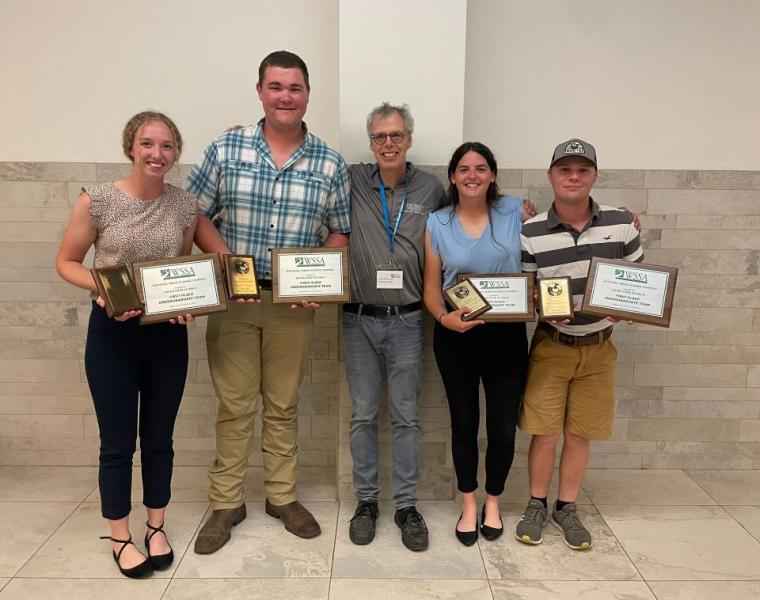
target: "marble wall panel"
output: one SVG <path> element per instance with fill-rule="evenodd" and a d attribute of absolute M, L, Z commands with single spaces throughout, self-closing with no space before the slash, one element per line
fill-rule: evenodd
<path fill-rule="evenodd" d="M 729 190 L 734 189 L 743 190 L 748 189 L 760 190 L 760 173 L 753 171 L 722 171 L 712 170 L 695 171 L 673 170 L 647 170 L 644 175 L 644 187 L 649 188 L 676 189 L 712 189 Z"/>
<path fill-rule="evenodd" d="M 10 266 L 2 266 L 0 269 L 0 281 L 5 282 L 20 282 L 24 283 L 37 282 L 60 283 L 60 279 L 54 267 L 26 267 L 26 268 Z"/>
<path fill-rule="evenodd" d="M 18 242 L 8 242 L 0 241 L 0 256 L 2 256 L 2 266 L 7 267 L 23 268 L 30 267 L 44 267 L 49 268 L 54 265 L 55 258 L 58 248 L 57 242 L 52 242 L 32 243 L 24 241 Z"/>
<path fill-rule="evenodd" d="M 596 202 L 614 207 L 625 208 L 638 215 L 646 213 L 647 209 L 647 191 L 643 189 L 627 189 L 605 188 L 599 188 L 594 190 L 593 197 Z"/>
<path fill-rule="evenodd" d="M 679 273 L 690 275 L 724 275 L 728 274 L 741 275 L 758 275 L 758 251 L 750 250 L 737 251 L 733 250 L 682 249 L 670 248 L 651 248 L 646 251 L 646 260 L 650 263 L 679 267 Z"/>
<path fill-rule="evenodd" d="M 499 169 L 497 178 L 497 182 L 501 190 L 506 194 L 508 188 L 522 188 L 522 171 L 519 169 Z"/>
<path fill-rule="evenodd" d="M 740 427 L 739 441 L 743 442 L 760 442 L 760 419 L 755 418 L 751 420 L 742 420 Z"/>
<path fill-rule="evenodd" d="M 706 233 L 712 230 L 734 230 L 736 231 L 760 229 L 760 216 L 752 215 L 693 215 L 685 214 L 676 216 L 676 225 L 670 228 L 676 228 L 680 230 L 701 230 Z"/>
<path fill-rule="evenodd" d="M 730 364 L 635 364 L 635 370 L 634 381 L 635 385 L 689 386 L 700 387 L 744 387 L 747 380 L 747 366 Z"/>
<path fill-rule="evenodd" d="M 760 210 L 760 190 L 719 190 L 649 189 L 648 210 L 649 214 L 704 215 L 757 215 Z"/>
<path fill-rule="evenodd" d="M 83 437 L 84 432 L 83 421 L 84 416 L 78 415 L 4 415 L 0 422 L 0 437 L 17 437 L 24 438 L 47 437 Z"/>
<path fill-rule="evenodd" d="M 79 361 L 74 359 L 0 359 L 0 382 L 34 382 L 38 381 L 53 382 L 68 382 L 81 381 Z"/>
<path fill-rule="evenodd" d="M 746 332 L 752 330 L 754 321 L 754 309 L 724 308 L 694 308 L 673 306 L 669 331 L 737 332 Z"/>
<path fill-rule="evenodd" d="M 643 356 L 642 360 L 636 362 L 711 364 L 737 364 L 760 363 L 760 347 L 748 345 L 739 346 L 717 345 L 673 345 L 661 346 L 652 346 L 651 354 Z"/>
<path fill-rule="evenodd" d="M 707 278 L 702 277 L 702 286 L 689 288 L 680 286 L 680 280 L 677 285 L 677 292 L 674 297 L 674 307 L 683 308 L 705 308 L 710 307 L 733 308 L 751 308 L 756 309 L 760 308 L 760 293 L 755 289 L 750 288 L 749 285 L 734 287 L 736 288 L 718 287 L 720 283 L 713 283 L 713 276 L 709 276 L 710 285 L 706 285 Z"/>
<path fill-rule="evenodd" d="M 700 401 L 755 402 L 760 410 L 760 389 L 751 387 L 741 388 L 707 388 L 685 387 L 672 386 L 672 387 L 662 387 L 662 399 L 668 401 Z"/>
<path fill-rule="evenodd" d="M 660 243 L 662 249 L 671 248 L 725 250 L 755 250 L 760 248 L 760 231 L 752 230 L 711 229 L 705 230 L 695 230 L 675 229 L 662 232 Z"/>
<path fill-rule="evenodd" d="M 31 358 L 46 358 L 50 359 L 59 358 L 73 358 L 77 359 L 82 356 L 84 349 L 84 340 L 80 339 L 48 340 L 6 339 L 0 345 L 0 358 L 14 359 Z"/>
<path fill-rule="evenodd" d="M 618 325 L 615 337 L 620 356 L 616 371 L 617 416 L 611 441 L 595 443 L 590 465 L 601 468 L 754 468 L 760 467 L 760 296 L 760 176 L 759 172 L 601 170 L 593 197 L 606 204 L 625 206 L 638 213 L 645 229 L 642 238 L 647 262 L 679 266 L 680 272 L 671 328 Z M 87 295 L 61 283 L 52 266 L 62 230 L 83 183 L 112 180 L 128 173 L 129 163 L 118 163 L 0 163 L 0 347 L 0 414 L 8 418 L 0 432 L 0 464 L 97 464 L 97 427 L 82 370 L 81 356 L 90 308 Z M 341 476 L 334 489 L 341 497 L 353 498 L 348 430 L 350 399 L 342 370 L 337 306 L 325 306 L 316 313 L 306 378 L 300 389 L 299 443 L 303 468 Z M 419 498 L 452 498 L 454 491 L 447 404 L 432 350 L 432 319 L 425 318 L 424 384 L 419 403 L 423 453 Z M 213 460 L 216 401 L 206 362 L 204 318 L 189 327 L 191 358 L 187 385 L 176 433 L 176 464 L 205 467 Z M 543 211 L 554 199 L 543 169 L 503 169 L 498 174 L 502 189 L 529 198 Z M 389 410 L 381 410 L 381 479 L 386 497 L 391 495 Z M 170 174 L 170 182 L 180 185 L 192 165 L 181 165 Z M 519 460 L 524 460 L 530 437 L 519 433 L 517 447 Z M 446 182 L 445 166 L 422 167 Z M 258 448 L 251 457 L 252 469 L 260 471 L 261 455 Z M 253 447 L 260 447 L 259 423 Z"/>
<path fill-rule="evenodd" d="M 760 449 L 760 443 L 752 441 L 740 441 L 737 442 L 725 441 L 663 441 L 657 442 L 657 452 L 668 454 L 706 454 L 736 456 L 745 456 L 752 457 L 757 456 Z"/>
<path fill-rule="evenodd" d="M 748 370 L 747 385 L 748 388 L 756 388 L 760 387 L 760 365 L 755 364 L 749 366 Z"/>
<path fill-rule="evenodd" d="M 639 419 L 631 418 L 628 425 L 628 440 L 645 441 L 738 441 L 741 422 L 737 419 L 695 419 L 673 418 L 655 418 Z"/>
<path fill-rule="evenodd" d="M 37 415 L 63 415 L 94 414 L 92 401 L 89 395 L 83 396 L 30 395 L 0 395 L 0 414 Z"/>
<path fill-rule="evenodd" d="M 666 401 L 650 401 L 646 416 L 653 417 L 717 418 L 726 419 L 739 419 L 756 418 L 760 409 L 760 403 L 754 400 L 742 401 L 688 400 Z"/>
<path fill-rule="evenodd" d="M 77 163 L 61 162 L 49 163 L 27 162 L 0 162 L 0 181 L 33 182 L 66 182 L 74 180 L 95 180 L 96 163 Z"/>
<path fill-rule="evenodd" d="M 750 457 L 735 455 L 693 454 L 654 454 L 643 455 L 643 469 L 691 469 L 695 468 L 710 469 L 748 469 L 757 468 Z M 699 467 L 695 465 L 705 465 Z"/>
<path fill-rule="evenodd" d="M 6 216 L 7 212 L 14 210 L 31 210 L 36 209 L 43 212 L 48 210 L 52 212 L 63 210 L 68 211 L 68 191 L 66 183 L 7 181 L 0 180 L 0 206 L 3 210 L 3 221 L 9 220 Z"/>
<path fill-rule="evenodd" d="M 58 223 L 65 224 L 68 220 L 70 212 L 70 208 L 56 208 L 47 207 L 43 208 L 3 208 L 3 218 L 6 223 L 21 223 L 25 231 L 34 231 L 34 224 L 42 222 Z"/>

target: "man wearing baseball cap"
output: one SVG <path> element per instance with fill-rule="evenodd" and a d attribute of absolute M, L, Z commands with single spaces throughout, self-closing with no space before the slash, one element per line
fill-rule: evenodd
<path fill-rule="evenodd" d="M 563 436 L 558 496 L 551 512 L 551 520 L 562 530 L 565 543 L 572 549 L 585 550 L 592 546 L 591 534 L 582 523 L 575 503 L 587 466 L 591 440 L 607 439 L 611 436 L 614 414 L 614 369 L 617 352 L 610 338 L 614 319 L 597 317 L 577 312 L 572 320 L 539 322 L 532 340 L 526 388 L 518 426 L 532 435 L 528 459 L 531 497 L 516 530 L 516 539 L 527 544 L 539 544 L 549 515 L 547 496 L 555 462 L 555 452 L 558 441 Z M 590 194 L 597 177 L 597 158 L 594 146 L 580 139 L 574 138 L 560 144 L 554 150 L 548 172 L 548 179 L 555 196 L 550 210 L 524 222 L 521 235 L 523 271 L 536 273 L 538 277 L 570 277 L 575 312 L 581 307 L 590 261 L 593 256 L 639 262 L 643 257 L 638 232 L 628 211 L 595 203 Z"/>

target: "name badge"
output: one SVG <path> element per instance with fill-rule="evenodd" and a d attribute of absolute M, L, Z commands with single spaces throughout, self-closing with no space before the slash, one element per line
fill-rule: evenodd
<path fill-rule="evenodd" d="M 377 289 L 403 289 L 403 270 L 392 268 L 378 268 L 377 273 Z"/>

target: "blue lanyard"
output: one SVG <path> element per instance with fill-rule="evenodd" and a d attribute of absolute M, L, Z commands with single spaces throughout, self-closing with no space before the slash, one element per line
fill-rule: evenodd
<path fill-rule="evenodd" d="M 396 234 L 397 233 L 405 206 L 408 190 L 406 184 L 403 199 L 398 211 L 397 218 L 393 230 L 391 230 L 390 222 L 390 218 L 384 183 L 380 177 L 380 192 L 383 211 L 384 219 L 390 254 L 392 255 L 393 251 L 393 245 Z"/>

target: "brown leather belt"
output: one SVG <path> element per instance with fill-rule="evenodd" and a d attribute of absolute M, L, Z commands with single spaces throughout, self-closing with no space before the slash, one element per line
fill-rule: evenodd
<path fill-rule="evenodd" d="M 580 336 L 572 335 L 563 333 L 548 323 L 542 321 L 538 323 L 538 328 L 550 334 L 552 340 L 566 345 L 575 346 L 587 346 L 601 344 L 609 338 L 614 327 L 610 326 L 601 331 Z"/>

